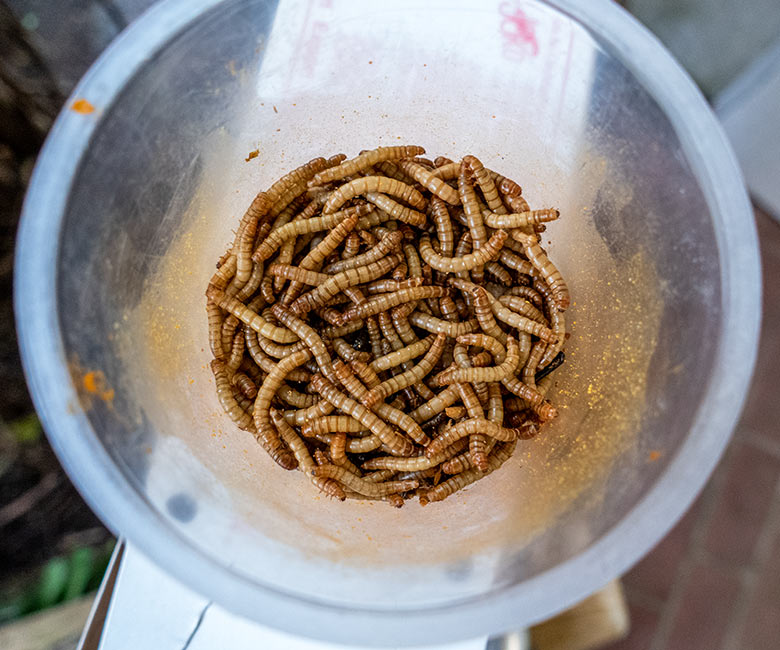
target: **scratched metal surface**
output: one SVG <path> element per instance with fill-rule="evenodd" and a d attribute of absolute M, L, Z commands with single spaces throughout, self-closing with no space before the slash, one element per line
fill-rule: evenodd
<path fill-rule="evenodd" d="M 528 624 L 561 610 L 624 570 L 670 527 L 704 481 L 728 436 L 749 373 L 755 336 L 754 245 L 743 188 L 721 137 L 702 100 L 647 35 L 609 3 L 587 4 L 611 29 L 609 44 L 549 5 L 538 2 L 398 2 L 378 8 L 357 1 L 285 0 L 277 6 L 257 1 L 163 2 L 118 41 L 77 90 L 96 107 L 92 114 L 65 113 L 39 168 L 20 249 L 27 252 L 31 291 L 51 290 L 25 324 L 33 390 L 63 462 L 101 516 L 172 574 L 236 612 L 306 636 L 375 644 L 441 641 Z M 486 164 L 520 181 L 531 204 L 559 206 L 564 219 L 549 228 L 551 254 L 569 280 L 574 297 L 568 359 L 551 394 L 563 415 L 497 474 L 433 508 L 410 503 L 400 511 L 364 503 L 332 503 L 315 493 L 302 475 L 280 472 L 248 435 L 236 430 L 220 410 L 209 371 L 203 293 L 211 269 L 252 195 L 288 169 L 316 155 L 402 142 L 423 144 L 433 156 L 476 153 Z M 85 374 L 100 371 L 105 377 L 104 391 L 83 391 Z M 730 310 L 743 301 L 741 338 L 735 340 Z M 732 353 L 727 387 L 713 369 Z M 744 263 L 738 277 L 720 252 Z M 55 227 L 63 234 L 55 247 L 45 235 Z M 182 17 L 203 9 L 203 17 L 192 23 Z M 659 72 L 646 73 L 648 51 Z M 730 410 L 716 395 L 728 389 Z M 634 57 L 630 70 L 615 53 Z"/>

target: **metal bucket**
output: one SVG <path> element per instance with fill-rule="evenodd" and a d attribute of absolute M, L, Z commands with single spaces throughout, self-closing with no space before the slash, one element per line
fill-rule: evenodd
<path fill-rule="evenodd" d="M 333 641 L 370 644 L 444 642 L 527 625 L 560 611 L 622 573 L 666 533 L 700 490 L 724 448 L 740 410 L 754 361 L 759 318 L 759 262 L 751 210 L 732 153 L 702 96 L 657 41 L 617 6 L 605 1 L 398 2 L 388 3 L 233 0 L 169 0 L 154 8 L 118 38 L 81 82 L 53 129 L 35 171 L 24 210 L 17 252 L 16 307 L 23 355 L 33 395 L 55 450 L 85 497 L 105 521 L 173 575 L 231 610 L 285 630 Z M 558 206 L 563 218 L 549 227 L 549 252 L 569 281 L 573 297 L 567 359 L 550 394 L 562 413 L 536 440 L 525 442 L 502 470 L 446 501 L 427 507 L 328 501 L 298 472 L 281 472 L 247 433 L 237 430 L 219 408 L 210 371 L 203 293 L 214 264 L 256 191 L 312 156 L 397 143 L 423 144 L 432 156 L 475 153 L 485 164 L 518 181 L 532 206 Z"/>

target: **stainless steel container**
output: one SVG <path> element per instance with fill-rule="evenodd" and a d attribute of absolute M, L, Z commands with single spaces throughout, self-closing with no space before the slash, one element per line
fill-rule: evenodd
<path fill-rule="evenodd" d="M 81 82 L 53 129 L 34 174 L 22 217 L 17 256 L 16 310 L 27 377 L 54 448 L 88 501 L 105 521 L 175 576 L 234 611 L 284 629 L 328 640 L 369 644 L 441 642 L 528 625 L 563 609 L 629 568 L 672 526 L 702 487 L 724 448 L 738 416 L 753 365 L 759 318 L 759 262 L 751 210 L 729 147 L 702 96 L 657 41 L 618 7 L 604 0 L 365 3 L 354 1 L 171 0 L 161 3 L 119 37 Z M 209 371 L 203 292 L 216 260 L 256 190 L 312 156 L 394 143 L 422 143 L 432 155 L 476 154 L 488 165 L 519 181 L 531 205 L 560 207 L 563 218 L 549 228 L 550 253 L 571 283 L 569 355 L 551 394 L 562 414 L 538 439 L 524 444 L 501 471 L 441 504 L 397 510 L 372 503 L 333 503 L 315 493 L 301 474 L 279 471 L 248 434 L 235 429 L 219 409 Z"/>

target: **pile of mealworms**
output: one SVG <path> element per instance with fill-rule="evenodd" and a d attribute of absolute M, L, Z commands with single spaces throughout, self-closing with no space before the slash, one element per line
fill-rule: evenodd
<path fill-rule="evenodd" d="M 541 246 L 539 233 L 560 214 L 554 209 L 531 210 L 517 183 L 485 167 L 471 154 L 456 163 L 441 156 L 431 163 L 420 146 L 393 146 L 364 151 L 348 161 L 343 154 L 310 160 L 258 194 L 240 221 L 233 243 L 219 261 L 206 293 L 212 368 L 221 405 L 237 426 L 253 434 L 279 467 L 302 470 L 321 492 L 339 499 L 385 500 L 398 507 L 416 495 L 422 505 L 442 499 L 497 470 L 512 454 L 519 440 L 534 438 L 542 424 L 557 416 L 557 409 L 545 398 L 550 372 L 563 362 L 564 313 L 570 301 L 567 285 Z"/>

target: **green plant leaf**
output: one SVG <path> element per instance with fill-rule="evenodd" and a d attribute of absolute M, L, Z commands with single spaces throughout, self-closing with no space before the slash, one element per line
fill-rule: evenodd
<path fill-rule="evenodd" d="M 7 424 L 19 444 L 33 444 L 40 440 L 42 432 L 42 427 L 36 413 L 34 413 L 15 419 Z"/>

